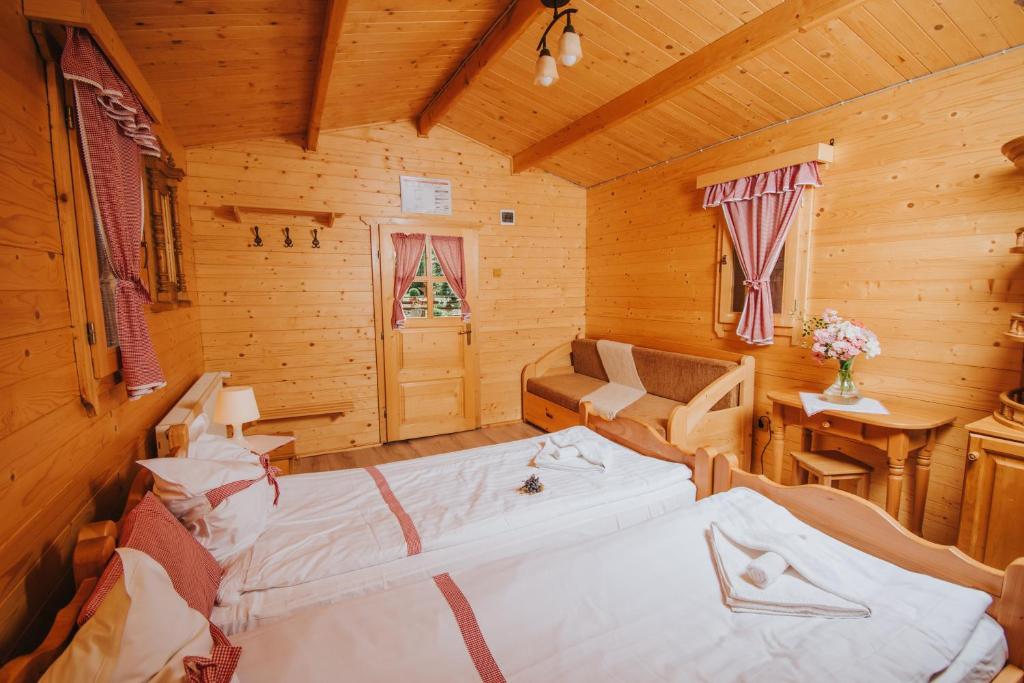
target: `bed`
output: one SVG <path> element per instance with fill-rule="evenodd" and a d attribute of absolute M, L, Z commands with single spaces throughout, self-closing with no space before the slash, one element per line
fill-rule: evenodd
<path fill-rule="evenodd" d="M 337 680 L 340 671 L 351 681 L 530 681 L 807 680 L 996 681 L 1006 683 L 1024 681 L 1024 559 L 1001 571 L 981 565 L 949 547 L 934 545 L 909 534 L 877 507 L 854 496 L 819 486 L 784 487 L 738 469 L 732 456 L 699 451 L 713 477 L 716 496 L 610 535 L 536 552 L 525 546 L 518 554 L 452 569 L 421 581 L 306 610 L 233 638 L 243 649 L 237 673 L 240 680 Z M 707 532 L 710 524 L 742 519 L 800 531 L 843 557 L 843 567 L 853 579 L 872 577 L 863 599 L 874 611 L 869 619 L 812 619 L 733 613 L 722 606 L 721 588 L 708 564 Z M 28 681 L 55 658 L 73 631 L 69 620 L 59 617 L 42 648 L 6 667 L 7 681 Z M 76 571 L 83 583 L 66 612 L 74 613 L 95 580 L 97 566 L 113 553 L 113 538 L 103 535 L 81 541 L 76 551 Z"/>
<path fill-rule="evenodd" d="M 226 561 L 214 620 L 228 635 L 251 628 L 307 606 L 326 603 L 416 580 L 442 567 L 473 562 L 475 557 L 513 551 L 526 541 L 540 548 L 564 542 L 566 538 L 596 537 L 693 503 L 702 493 L 691 479 L 695 458 L 680 453 L 677 463 L 645 455 L 613 442 L 583 427 L 574 427 L 554 434 L 373 467 L 278 477 L 281 496 L 256 544 Z M 187 457 L 199 415 L 209 415 L 224 376 L 219 373 L 208 373 L 191 389 L 156 430 L 161 455 Z M 553 439 L 594 442 L 609 454 L 612 464 L 607 471 L 571 472 L 530 467 L 536 453 Z M 516 490 L 531 474 L 538 474 L 547 489 L 543 496 L 521 495 Z M 698 478 L 710 487 L 706 472 Z"/>

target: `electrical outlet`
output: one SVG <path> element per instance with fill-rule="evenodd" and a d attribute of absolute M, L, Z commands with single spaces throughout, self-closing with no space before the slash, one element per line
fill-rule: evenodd
<path fill-rule="evenodd" d="M 770 419 L 767 415 L 763 415 L 757 417 L 757 425 L 758 429 L 768 429 L 770 426 Z"/>

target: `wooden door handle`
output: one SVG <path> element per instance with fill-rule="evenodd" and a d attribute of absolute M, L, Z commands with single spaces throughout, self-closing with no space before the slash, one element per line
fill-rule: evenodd
<path fill-rule="evenodd" d="M 970 451 L 968 454 L 967 458 L 969 462 L 974 462 L 978 460 L 980 456 L 978 452 L 974 451 Z"/>

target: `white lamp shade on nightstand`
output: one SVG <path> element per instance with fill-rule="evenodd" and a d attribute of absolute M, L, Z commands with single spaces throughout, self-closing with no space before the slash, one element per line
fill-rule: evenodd
<path fill-rule="evenodd" d="M 233 438 L 238 441 L 244 441 L 242 434 L 242 424 L 258 420 L 260 416 L 254 392 L 252 387 L 245 386 L 222 387 L 217 396 L 213 418 L 214 422 L 225 425 L 233 425 Z"/>

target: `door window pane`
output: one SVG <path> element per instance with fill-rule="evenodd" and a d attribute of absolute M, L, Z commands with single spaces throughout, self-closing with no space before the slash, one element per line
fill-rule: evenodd
<path fill-rule="evenodd" d="M 427 317 L 428 306 L 427 287 L 425 282 L 419 281 L 414 281 L 407 290 L 401 301 L 402 308 L 407 318 L 423 318 Z"/>
<path fill-rule="evenodd" d="M 447 281 L 432 282 L 433 288 L 433 317 L 457 317 L 461 316 L 461 302 L 458 296 L 452 289 Z"/>

